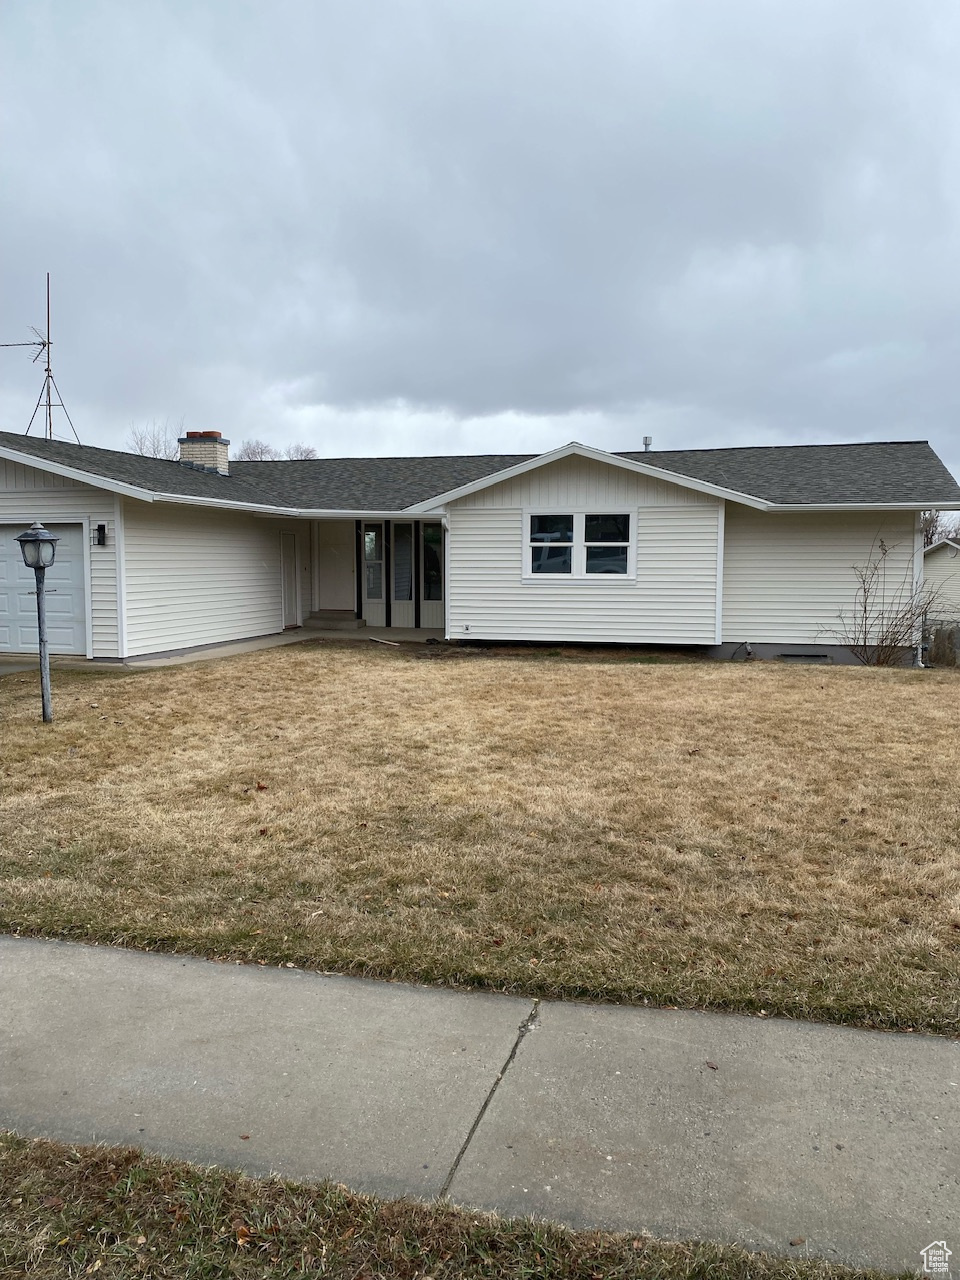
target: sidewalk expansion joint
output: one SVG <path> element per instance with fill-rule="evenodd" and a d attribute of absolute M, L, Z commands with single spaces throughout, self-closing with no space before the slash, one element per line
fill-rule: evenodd
<path fill-rule="evenodd" d="M 540 1003 L 539 999 L 534 999 L 530 1013 L 519 1025 L 516 1037 L 511 1049 L 480 1108 L 437 1196 L 438 1201 L 446 1197 L 463 1158 L 493 1099 L 496 1092 L 513 1062 L 524 1038 L 534 1027 L 538 1021 Z"/>

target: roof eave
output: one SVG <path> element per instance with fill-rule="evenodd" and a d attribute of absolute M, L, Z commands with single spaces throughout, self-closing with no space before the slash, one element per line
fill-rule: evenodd
<path fill-rule="evenodd" d="M 410 519 L 409 512 L 402 509 L 376 510 L 362 509 L 303 508 L 277 508 L 264 513 L 302 519 L 325 520 L 337 519 L 362 520 L 395 520 Z"/>
<path fill-rule="evenodd" d="M 929 501 L 889 502 L 866 501 L 851 503 L 769 503 L 769 510 L 776 512 L 810 512 L 907 511 L 921 511 L 933 508 L 944 510 L 960 510 L 960 501 L 950 504 Z"/>

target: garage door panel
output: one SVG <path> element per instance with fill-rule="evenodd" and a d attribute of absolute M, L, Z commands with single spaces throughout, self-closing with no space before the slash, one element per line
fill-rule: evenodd
<path fill-rule="evenodd" d="M 69 620 L 71 626 L 74 618 L 75 602 L 71 593 L 53 594 L 47 586 L 45 591 L 46 613 L 48 624 L 58 621 Z M 35 594 L 31 594 L 31 600 L 35 603 Z"/>
<path fill-rule="evenodd" d="M 46 572 L 45 587 L 48 640 L 51 653 L 84 655 L 86 651 L 86 608 L 82 526 L 51 523 L 45 526 L 60 538 L 54 565 Z M 0 527 L 0 652 L 35 652 L 38 646 L 34 572 L 23 564 L 20 549 L 14 538 L 24 527 L 4 525 Z"/>

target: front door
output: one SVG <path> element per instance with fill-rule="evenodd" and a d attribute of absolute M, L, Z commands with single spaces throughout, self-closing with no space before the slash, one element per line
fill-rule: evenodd
<path fill-rule="evenodd" d="M 318 611 L 355 612 L 357 607 L 356 590 L 356 543 L 355 522 L 345 520 L 317 521 L 315 537 L 315 597 L 314 608 Z"/>

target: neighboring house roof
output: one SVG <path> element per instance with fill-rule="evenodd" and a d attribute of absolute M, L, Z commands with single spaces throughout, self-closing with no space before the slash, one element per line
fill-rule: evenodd
<path fill-rule="evenodd" d="M 230 476 L 192 469 L 177 462 L 0 431 L 0 453 L 55 470 L 139 496 L 275 510 L 399 512 L 485 481 L 492 484 L 502 472 L 547 462 L 560 453 L 577 452 L 656 473 L 682 484 L 685 477 L 697 486 L 754 499 L 756 505 L 826 506 L 830 505 L 960 507 L 960 488 L 926 442 L 759 447 L 610 454 L 575 444 L 551 454 L 319 459 L 269 462 L 230 461 Z"/>
<path fill-rule="evenodd" d="M 944 538 L 924 549 L 924 555 L 928 555 L 932 552 L 948 547 L 953 549 L 955 553 L 960 551 L 960 542 L 950 538 Z"/>

